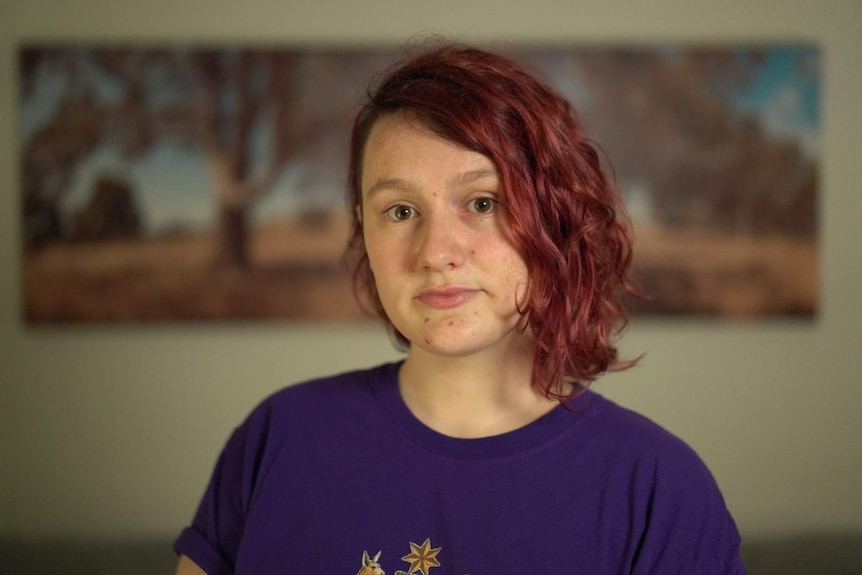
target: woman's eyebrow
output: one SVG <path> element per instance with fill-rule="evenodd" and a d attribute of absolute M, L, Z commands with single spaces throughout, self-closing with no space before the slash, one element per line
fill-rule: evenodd
<path fill-rule="evenodd" d="M 386 189 L 390 189 L 398 191 L 415 192 L 418 188 L 406 180 L 401 178 L 383 178 L 376 181 L 366 190 L 364 195 L 366 199 Z"/>
<path fill-rule="evenodd" d="M 363 196 L 367 199 L 384 190 L 389 189 L 397 191 L 408 192 L 413 193 L 418 191 L 418 186 L 402 178 L 384 178 L 376 180 L 365 192 Z M 447 182 L 447 187 L 459 187 L 471 184 L 477 181 L 488 178 L 498 179 L 497 171 L 493 169 L 477 169 L 463 172 L 456 175 Z"/>
<path fill-rule="evenodd" d="M 482 179 L 489 178 L 498 179 L 498 172 L 494 169 L 477 169 L 461 173 L 449 180 L 448 184 L 450 187 L 454 187 L 468 185 Z"/>

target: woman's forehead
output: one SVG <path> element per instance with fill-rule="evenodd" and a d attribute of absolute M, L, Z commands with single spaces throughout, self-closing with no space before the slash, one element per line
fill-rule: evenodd
<path fill-rule="evenodd" d="M 372 125 L 365 143 L 362 158 L 362 172 L 373 166 L 376 169 L 383 169 L 396 165 L 398 161 L 409 160 L 420 163 L 430 162 L 444 157 L 466 167 L 465 172 L 476 172 L 470 177 L 474 178 L 500 174 L 496 164 L 487 155 L 469 148 L 458 142 L 446 137 L 433 128 L 430 123 L 415 116 L 402 113 L 383 115 Z"/>
<path fill-rule="evenodd" d="M 383 191 L 418 192 L 427 187 L 450 190 L 461 189 L 477 185 L 497 187 L 500 179 L 497 168 L 488 157 L 447 140 L 427 129 L 403 124 L 382 125 L 369 139 L 364 159 L 361 184 L 362 195 L 368 200 Z"/>

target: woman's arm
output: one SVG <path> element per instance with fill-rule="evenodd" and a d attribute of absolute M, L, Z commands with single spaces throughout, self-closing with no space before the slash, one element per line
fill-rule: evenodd
<path fill-rule="evenodd" d="M 207 575 L 199 566 L 190 559 L 184 555 L 181 555 L 180 558 L 175 575 Z"/>

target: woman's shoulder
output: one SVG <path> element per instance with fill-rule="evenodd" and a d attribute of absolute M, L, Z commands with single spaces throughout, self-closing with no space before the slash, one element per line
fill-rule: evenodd
<path fill-rule="evenodd" d="M 629 439 L 635 441 L 639 440 L 675 443 L 680 442 L 678 438 L 661 425 L 649 417 L 629 407 L 624 406 L 591 389 L 585 393 L 585 396 L 590 425 L 597 431 L 607 431 L 619 438 Z"/>
<path fill-rule="evenodd" d="M 262 405 L 270 404 L 287 407 L 291 404 L 320 401 L 327 402 L 343 400 L 353 400 L 365 396 L 372 391 L 379 381 L 397 374 L 397 363 L 386 363 L 367 368 L 352 370 L 306 380 L 288 385 L 278 390 L 263 400 Z"/>
<path fill-rule="evenodd" d="M 590 441 L 599 446 L 614 458 L 636 462 L 641 466 L 656 466 L 666 469 L 671 468 L 678 472 L 685 471 L 689 474 L 709 476 L 709 472 L 700 456 L 687 442 L 647 416 L 623 406 L 590 390 L 588 399 L 589 405 L 586 419 L 588 420 Z"/>
<path fill-rule="evenodd" d="M 738 563 L 739 535 L 714 476 L 696 450 L 682 439 L 649 418 L 593 393 L 590 404 L 596 435 L 593 439 L 602 449 L 605 467 L 599 472 L 603 481 L 630 495 L 636 501 L 647 502 L 646 508 L 638 512 L 638 519 L 643 525 L 642 563 L 658 565 L 672 556 L 662 557 L 668 541 L 674 541 L 679 549 L 700 549 L 699 568 L 691 572 L 718 572 L 718 566 L 722 566 L 723 572 L 731 572 L 728 566 Z"/>
<path fill-rule="evenodd" d="M 372 367 L 343 372 L 332 375 L 302 381 L 284 387 L 274 392 L 260 401 L 247 417 L 243 425 L 254 427 L 263 425 L 269 429 L 274 425 L 289 424 L 305 426 L 331 418 L 347 419 L 370 410 L 376 402 L 376 394 L 379 386 L 397 377 L 397 363 L 387 363 Z"/>

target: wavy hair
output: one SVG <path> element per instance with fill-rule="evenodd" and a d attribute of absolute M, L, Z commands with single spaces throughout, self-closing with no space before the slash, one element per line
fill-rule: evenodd
<path fill-rule="evenodd" d="M 409 113 L 442 138 L 489 157 L 500 173 L 512 240 L 529 269 L 529 287 L 520 307 L 536 340 L 533 364 L 533 384 L 547 396 L 563 401 L 571 396 L 564 392 L 563 382 L 577 383 L 572 389 L 581 389 L 607 370 L 622 369 L 635 363 L 619 361 L 615 343 L 628 319 L 621 298 L 624 292 L 635 293 L 626 279 L 632 256 L 630 225 L 617 190 L 603 172 L 596 149 L 586 137 L 573 107 L 558 93 L 511 58 L 474 48 L 447 43 L 420 54 L 392 69 L 368 94 L 355 119 L 352 133 L 349 172 L 349 201 L 353 215 L 352 236 L 345 257 L 353 270 L 355 291 L 362 304 L 384 318 L 397 343 L 409 348 L 409 342 L 390 323 L 380 302 L 364 245 L 362 223 L 359 216 L 364 148 L 373 124 L 383 116 L 395 113 Z"/>

